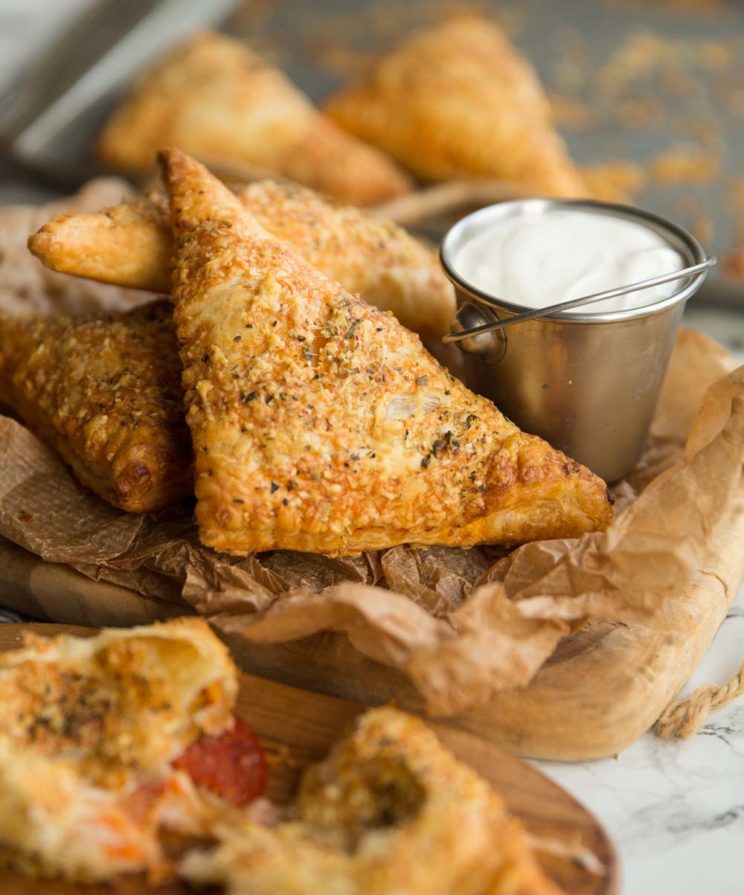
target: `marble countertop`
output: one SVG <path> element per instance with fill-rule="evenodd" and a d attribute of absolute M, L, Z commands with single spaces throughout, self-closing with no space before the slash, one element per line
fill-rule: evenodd
<path fill-rule="evenodd" d="M 597 815 L 613 838 L 620 856 L 622 878 L 620 892 L 624 895 L 701 895 L 744 895 L 744 699 L 711 716 L 702 730 L 689 741 L 667 741 L 648 733 L 619 756 L 601 761 L 571 764 L 534 761 L 535 766 L 559 783 Z M 28 49 L 30 38 L 45 39 L 71 10 L 87 5 L 91 0 L 62 0 L 50 5 L 47 0 L 3 0 L 0 10 L 0 85 Z M 722 683 L 735 673 L 744 659 L 744 592 L 742 588 L 715 640 L 685 692 L 703 683 Z M 744 362 L 744 313 L 717 310 L 707 306 L 697 307 L 692 303 L 684 323 L 702 328 L 723 343 Z M 0 204 L 24 199 L 40 201 L 44 194 L 32 185 L 4 180 L 0 169 Z"/>
<path fill-rule="evenodd" d="M 744 891 L 744 701 L 740 700 L 710 716 L 700 733 L 685 741 L 669 741 L 648 733 L 620 755 L 599 761 L 572 764 L 538 761 L 532 763 L 557 782 L 591 810 L 611 834 L 620 855 L 622 895 L 699 895 L 705 891 L 715 895 L 742 895 Z M 721 684 L 735 674 L 744 659 L 744 591 L 742 587 L 710 649 L 684 692 L 684 696 L 700 684 Z"/>

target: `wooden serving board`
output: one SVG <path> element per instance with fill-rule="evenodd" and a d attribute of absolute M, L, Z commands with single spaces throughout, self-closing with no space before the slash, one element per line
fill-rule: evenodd
<path fill-rule="evenodd" d="M 680 599 L 694 619 L 693 634 L 681 636 L 630 625 L 603 623 L 589 625 L 563 641 L 556 652 L 526 688 L 498 693 L 491 701 L 445 721 L 448 725 L 467 730 L 522 756 L 560 760 L 586 760 L 614 755 L 626 748 L 651 727 L 687 681 L 711 643 L 744 576 L 744 489 L 728 515 L 717 527 L 710 554 Z M 66 566 L 49 563 L 0 538 L 0 605 L 55 622 L 100 625 L 132 625 L 192 612 L 185 604 L 149 599 L 114 584 L 93 581 Z M 371 704 L 391 701 L 416 713 L 423 713 L 422 701 L 412 684 L 401 674 L 357 652 L 346 636 L 329 632 L 282 644 L 257 644 L 237 635 L 224 637 L 243 670 L 294 686 Z"/>
<path fill-rule="evenodd" d="M 574 848 L 578 845 L 589 850 L 605 868 L 603 876 L 588 870 L 569 858 L 540 851 L 539 858 L 548 875 L 570 895 L 615 895 L 618 891 L 618 868 L 614 849 L 606 833 L 591 814 L 563 790 L 540 773 L 513 756 L 473 735 L 433 724 L 438 736 L 458 757 L 481 773 L 505 798 L 510 811 L 521 819 L 532 834 Z M 243 673 L 237 711 L 255 730 L 268 753 L 282 758 L 271 762 L 268 795 L 277 802 L 291 798 L 302 768 L 324 756 L 364 706 L 358 703 L 306 691 Z M 176 884 L 151 890 L 140 879 L 125 879 L 113 886 L 80 886 L 57 882 L 40 881 L 35 883 L 7 870 L 0 872 L 0 895 L 29 895 L 42 892 L 55 895 L 133 895 L 153 890 L 161 895 L 173 895 L 192 891 Z M 24 630 L 45 634 L 71 633 L 90 636 L 95 629 L 66 625 L 44 624 L 0 624 L 0 652 L 20 646 Z"/>

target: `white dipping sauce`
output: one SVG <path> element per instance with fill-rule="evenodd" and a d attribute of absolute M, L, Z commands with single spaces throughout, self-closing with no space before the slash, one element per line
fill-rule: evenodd
<path fill-rule="evenodd" d="M 509 303 L 530 308 L 543 307 L 680 270 L 685 266 L 683 259 L 657 232 L 633 221 L 583 209 L 568 210 L 556 209 L 533 215 L 492 221 L 479 232 L 472 232 L 454 257 L 454 267 L 462 278 L 480 290 Z M 581 314 L 602 313 L 645 306 L 672 295 L 680 288 L 679 280 L 563 312 Z"/>

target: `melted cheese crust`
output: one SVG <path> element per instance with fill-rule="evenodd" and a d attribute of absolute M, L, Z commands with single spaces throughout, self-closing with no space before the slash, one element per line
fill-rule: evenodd
<path fill-rule="evenodd" d="M 337 199 L 359 205 L 371 205 L 410 191 L 411 181 L 390 158 L 346 133 L 315 109 L 311 102 L 283 75 L 240 42 L 213 32 L 202 32 L 175 49 L 141 79 L 105 127 L 97 148 L 103 161 L 118 168 L 144 172 L 152 169 L 157 149 L 171 143 L 210 161 L 246 165 L 283 175 Z"/>
<path fill-rule="evenodd" d="M 483 177 L 504 180 L 521 186 L 533 194 L 566 197 L 587 195 L 587 189 L 551 122 L 548 102 L 532 67 L 495 24 L 474 16 L 462 16 L 415 35 L 380 60 L 360 82 L 341 89 L 323 106 L 326 113 L 351 133 L 384 149 L 423 179 L 434 181 Z"/>
<path fill-rule="evenodd" d="M 519 822 L 507 816 L 503 800 L 472 770 L 455 759 L 421 721 L 392 708 L 369 710 L 358 721 L 352 733 L 335 748 L 327 760 L 306 773 L 294 811 L 296 818 L 269 830 L 254 824 L 221 830 L 221 845 L 213 853 L 189 855 L 182 870 L 189 880 L 225 884 L 228 895 L 273 895 L 278 892 L 306 895 L 322 892 L 334 895 L 425 895 L 560 895 L 559 890 L 541 873 Z"/>
<path fill-rule="evenodd" d="M 197 512 L 202 542 L 219 550 L 240 554 L 279 548 L 334 554 L 381 548 L 405 542 L 462 546 L 571 536 L 606 526 L 612 516 L 605 485 L 599 478 L 540 439 L 521 432 L 488 401 L 469 392 L 424 350 L 419 339 L 393 318 L 344 291 L 264 232 L 232 195 L 200 165 L 174 149 L 165 160 L 177 245 L 173 292 L 189 424 L 195 449 Z"/>
<path fill-rule="evenodd" d="M 0 846 L 16 865 L 47 875 L 63 875 L 77 879 L 105 879 L 121 872 L 148 869 L 156 873 L 163 863 L 157 831 L 162 822 L 181 832 L 205 832 L 215 820 L 212 800 L 201 797 L 187 776 L 169 765 L 201 733 L 220 733 L 230 725 L 237 691 L 237 673 L 224 646 L 201 620 L 185 619 L 127 630 L 111 628 L 92 638 L 65 636 L 50 639 L 30 636 L 23 648 L 0 655 Z"/>
<path fill-rule="evenodd" d="M 455 311 L 454 291 L 443 273 L 434 252 L 392 222 L 353 207 L 333 204 L 310 190 L 292 184 L 263 180 L 240 189 L 236 197 L 269 233 L 288 244 L 308 262 L 349 291 L 381 309 L 392 311 L 401 323 L 426 338 L 446 333 Z M 54 270 L 122 286 L 168 293 L 171 288 L 171 269 L 174 250 L 167 203 L 155 194 L 137 201 L 90 214 L 70 213 L 53 218 L 29 238 L 29 249 Z"/>
<path fill-rule="evenodd" d="M 168 505 L 193 493 L 192 449 L 185 421 L 176 341 L 169 302 L 157 301 L 130 312 L 68 316 L 0 317 L 0 386 L 3 402 L 14 409 L 33 432 L 55 448 L 72 469 L 79 480 L 111 503 L 130 512 L 148 512 Z"/>

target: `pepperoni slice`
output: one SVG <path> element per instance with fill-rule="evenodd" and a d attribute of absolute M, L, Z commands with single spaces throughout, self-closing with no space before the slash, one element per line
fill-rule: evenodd
<path fill-rule="evenodd" d="M 246 804 L 261 795 L 266 790 L 267 768 L 265 757 L 255 734 L 242 720 L 236 717 L 232 728 L 217 736 L 204 736 L 194 742 L 172 763 L 175 768 L 186 771 L 197 786 L 205 787 L 230 803 L 238 806 Z"/>

